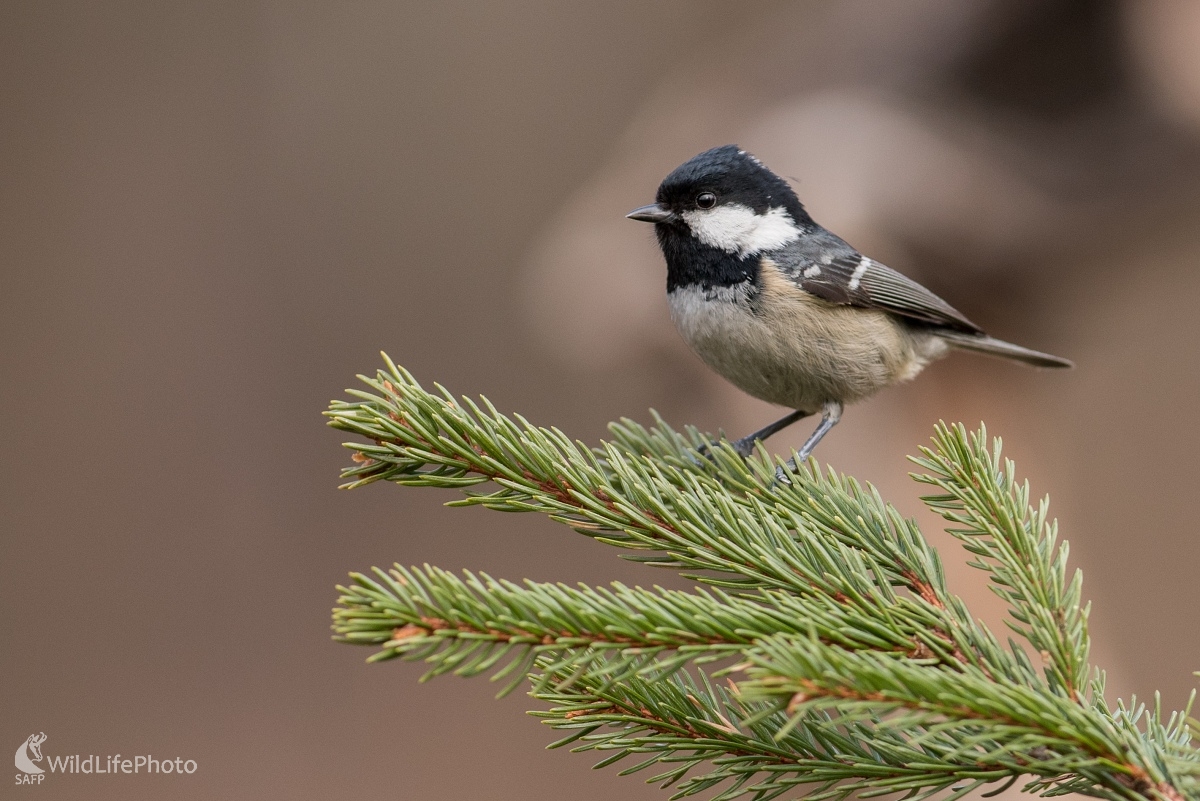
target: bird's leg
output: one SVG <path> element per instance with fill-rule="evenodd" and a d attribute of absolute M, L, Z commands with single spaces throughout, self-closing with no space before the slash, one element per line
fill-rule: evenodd
<path fill-rule="evenodd" d="M 797 462 L 806 461 L 811 455 L 817 445 L 822 439 L 840 420 L 843 410 L 843 404 L 837 401 L 829 401 L 824 404 L 823 409 L 822 420 L 812 434 L 797 453 L 796 457 L 789 459 L 785 466 L 777 469 L 777 479 L 783 483 L 791 483 L 786 477 L 785 470 L 794 471 L 797 467 Z"/>
<path fill-rule="evenodd" d="M 797 421 L 811 414 L 810 412 L 796 410 L 757 431 L 730 443 L 733 449 L 743 458 L 748 458 L 753 452 L 755 445 Z M 708 454 L 710 445 L 704 445 L 699 448 L 701 454 Z"/>
<path fill-rule="evenodd" d="M 761 429 L 739 439 L 731 444 L 735 451 L 744 458 L 748 458 L 752 454 L 757 442 L 762 441 L 799 420 L 810 415 L 808 411 L 796 410 Z"/>

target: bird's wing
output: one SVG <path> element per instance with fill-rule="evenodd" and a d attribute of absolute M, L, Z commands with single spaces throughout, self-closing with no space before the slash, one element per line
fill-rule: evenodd
<path fill-rule="evenodd" d="M 882 310 L 935 326 L 973 334 L 983 334 L 982 330 L 949 304 L 921 285 L 892 269 L 845 246 L 845 250 L 828 260 L 828 251 L 815 259 L 811 253 L 795 252 L 778 254 L 780 266 L 787 276 L 806 291 L 832 303 Z"/>

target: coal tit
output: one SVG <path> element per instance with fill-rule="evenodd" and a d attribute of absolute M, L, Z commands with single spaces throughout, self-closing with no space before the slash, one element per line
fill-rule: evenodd
<path fill-rule="evenodd" d="M 821 411 L 822 421 L 797 453 L 803 461 L 841 417 L 844 405 L 867 397 L 886 386 L 911 379 L 951 349 L 971 350 L 1040 367 L 1070 368 L 1071 361 L 992 338 L 946 302 L 912 280 L 866 256 L 812 220 L 789 185 L 750 154 L 733 144 L 702 152 L 672 171 L 658 187 L 655 203 L 633 210 L 626 217 L 653 224 L 667 265 L 667 290 L 672 319 L 685 340 L 708 366 L 750 395 L 796 411 L 732 444 L 739 453 L 748 457 L 757 442 L 802 418 Z"/>

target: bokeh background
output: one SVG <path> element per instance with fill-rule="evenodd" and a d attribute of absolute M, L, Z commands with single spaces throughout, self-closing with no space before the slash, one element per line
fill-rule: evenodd
<path fill-rule="evenodd" d="M 679 584 L 669 574 L 625 563 L 611 550 L 538 518 L 442 508 L 445 494 L 377 485 L 353 493 L 335 490 L 346 455 L 319 412 L 385 351 L 417 375 L 594 440 L 609 420 L 657 408 L 669 421 L 742 434 L 777 414 L 711 376 L 677 338 L 666 316 L 663 268 L 648 227 L 623 219 L 673 166 L 708 146 L 736 141 L 794 180 L 813 217 L 872 255 L 926 283 L 996 335 L 1076 359 L 1072 374 L 1043 373 L 960 354 L 934 366 L 917 382 L 850 409 L 817 456 L 876 485 L 944 547 L 952 584 L 985 619 L 1001 626 L 994 600 L 921 505 L 904 457 L 926 441 L 935 420 L 987 421 L 1038 491 L 1050 493 L 1093 603 L 1094 660 L 1109 670 L 1111 696 L 1163 692 L 1166 705 L 1182 705 L 1200 665 L 1196 459 L 1200 438 L 1200 5 L 1192 0 L 835 0 L 795 2 L 278 3 L 0 3 L 0 744 L 47 732 L 46 754 L 149 754 L 198 760 L 192 777 L 50 776 L 42 787 L 5 790 L 48 799 L 167 798 L 664 798 L 660 791 L 566 753 L 540 750 L 554 735 L 525 714 L 528 698 L 493 701 L 491 684 L 447 678 L 419 686 L 419 664 L 364 665 L 368 652 L 330 642 L 327 615 L 345 573 L 399 560 L 544 580 Z M 804 426 L 771 442 L 780 450 L 800 444 Z"/>

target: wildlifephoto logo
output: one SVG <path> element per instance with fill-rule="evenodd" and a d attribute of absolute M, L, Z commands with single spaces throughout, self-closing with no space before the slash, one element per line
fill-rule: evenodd
<path fill-rule="evenodd" d="M 17 774 L 17 783 L 40 783 L 44 777 L 44 770 L 33 763 L 42 762 L 43 756 L 40 749 L 41 745 L 47 738 L 46 733 L 30 734 L 18 748 L 15 754 L 15 766 L 26 774 L 23 778 L 21 774 Z M 31 780 L 23 782 L 22 779 Z"/>
<path fill-rule="evenodd" d="M 121 754 L 102 756 L 93 754 L 79 755 L 43 756 L 41 746 L 49 737 L 43 732 L 28 735 L 15 752 L 15 766 L 20 772 L 15 774 L 15 785 L 41 785 L 49 773 L 79 774 L 92 776 L 103 774 L 131 775 L 172 774 L 190 775 L 197 771 L 198 765 L 195 760 L 180 757 L 170 758 L 157 758 L 149 754 L 123 758 Z"/>

